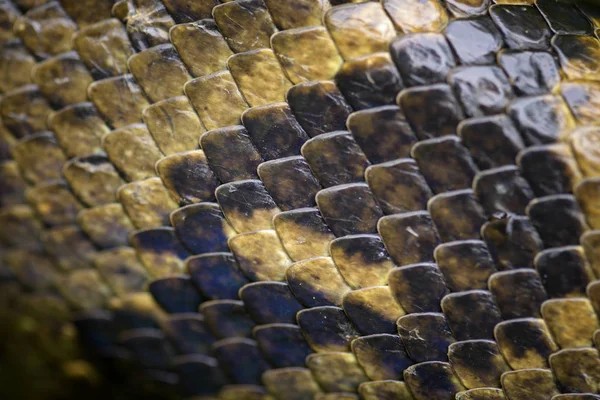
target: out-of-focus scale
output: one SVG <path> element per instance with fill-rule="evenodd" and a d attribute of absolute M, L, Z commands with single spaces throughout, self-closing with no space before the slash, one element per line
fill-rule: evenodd
<path fill-rule="evenodd" d="M 600 105 L 600 9 L 592 3 L 576 4 L 553 0 L 521 1 L 407 0 L 356 1 L 330 0 L 119 0 L 85 1 L 1 0 L 0 5 L 0 250 L 0 298 L 7 355 L 0 373 L 9 377 L 3 387 L 12 398 L 105 398 L 314 400 L 333 399 L 477 400 L 600 399 Z"/>

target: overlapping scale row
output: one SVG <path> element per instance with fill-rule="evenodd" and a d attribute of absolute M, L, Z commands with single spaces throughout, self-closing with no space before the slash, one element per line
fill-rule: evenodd
<path fill-rule="evenodd" d="M 543 0 L 532 2 L 443 1 L 211 0 L 107 0 L 100 2 L 2 2 L 2 60 L 2 210 L 2 298 L 37 319 L 76 327 L 90 365 L 71 351 L 63 361 L 75 380 L 79 368 L 97 365 L 109 381 L 140 396 L 236 399 L 533 399 L 596 398 L 600 390 L 600 359 L 597 353 L 600 257 L 598 122 L 600 51 L 598 11 L 592 5 Z"/>

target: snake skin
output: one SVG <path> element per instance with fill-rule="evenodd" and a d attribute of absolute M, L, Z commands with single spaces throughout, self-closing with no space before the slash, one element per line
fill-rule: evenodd
<path fill-rule="evenodd" d="M 569 400 L 600 399 L 600 126 L 600 7 L 591 3 L 572 4 L 554 0 L 353 0 L 59 0 L 0 0 L 0 335 L 6 356 L 0 367 L 0 391 L 11 398 L 48 399 L 94 398 L 228 400 Z"/>

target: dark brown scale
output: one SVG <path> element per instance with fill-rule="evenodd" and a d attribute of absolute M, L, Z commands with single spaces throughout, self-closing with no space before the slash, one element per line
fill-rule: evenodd
<path fill-rule="evenodd" d="M 309 165 L 303 157 L 299 156 L 295 156 L 269 161 L 259 165 L 257 171 L 260 178 L 269 193 L 280 209 L 285 210 L 291 210 L 306 207 L 313 207 L 315 204 L 315 196 L 321 187 L 310 169 Z"/>
<path fill-rule="evenodd" d="M 490 7 L 490 14 L 494 22 L 502 33 L 505 42 L 508 48 L 515 50 L 546 50 L 549 46 L 549 42 L 551 37 L 551 33 L 543 17 L 535 6 L 519 5 L 508 5 L 498 4 Z"/>
<path fill-rule="evenodd" d="M 239 384 L 254 384 L 259 385 L 261 382 L 261 376 L 263 372 L 269 368 L 269 366 L 260 353 L 257 345 L 254 340 L 243 338 L 232 338 L 218 341 L 213 344 L 215 356 L 226 374 L 231 377 L 232 381 Z"/>
<path fill-rule="evenodd" d="M 536 196 L 541 197 L 555 194 L 568 193 L 572 191 L 575 184 L 581 177 L 581 173 L 576 163 L 573 158 L 572 152 L 569 146 L 562 144 L 553 144 L 542 146 L 533 146 L 521 152 L 517 160 L 522 175 L 530 184 Z"/>
<path fill-rule="evenodd" d="M 436 264 L 423 263 L 394 268 L 388 275 L 390 290 L 397 300 L 408 313 L 431 312 L 437 312 L 441 311 L 440 304 L 441 300 L 448 292 L 443 275 Z"/>
<path fill-rule="evenodd" d="M 443 84 L 435 84 L 437 85 L 415 87 L 403 90 L 398 96 L 397 102 L 404 112 L 416 135 L 420 140 L 455 134 L 458 124 L 463 118 L 463 112 L 449 85 Z M 421 110 L 427 109 L 431 115 L 436 115 L 436 118 L 431 118 Z"/>
<path fill-rule="evenodd" d="M 219 181 L 224 182 L 246 179 L 252 179 L 256 177 L 256 168 L 263 160 L 259 153 L 253 146 L 245 128 L 241 126 L 236 126 L 225 128 L 212 130 L 204 134 L 200 140 L 200 144 L 206 155 L 209 165 Z M 227 151 L 223 151 L 224 147 Z"/>
<path fill-rule="evenodd" d="M 402 372 L 414 362 L 409 357 L 399 336 L 388 334 L 378 334 L 362 337 L 357 339 L 352 342 L 352 351 L 356 356 L 359 363 L 363 368 L 369 378 L 375 381 L 380 380 L 400 380 L 402 377 Z"/>
<path fill-rule="evenodd" d="M 331 187 L 319 192 L 316 197 L 317 204 L 325 221 L 335 235 L 339 237 L 352 234 L 369 233 L 374 233 L 377 229 L 377 222 L 382 215 L 382 213 L 367 185 L 365 184 L 357 183 Z"/>
<path fill-rule="evenodd" d="M 388 53 L 375 53 L 375 54 L 346 61 L 336 75 L 335 80 L 338 87 L 351 106 L 356 110 L 366 109 L 395 103 L 396 96 L 399 91 L 403 89 L 403 84 L 397 69 L 395 67 Z"/>
<path fill-rule="evenodd" d="M 390 255 L 397 265 L 406 265 L 424 262 L 433 262 L 433 253 L 436 246 L 441 242 L 437 231 L 428 212 L 424 211 L 420 211 L 383 217 L 378 224 L 377 229 L 383 240 Z"/>
<path fill-rule="evenodd" d="M 473 184 L 475 194 L 488 215 L 498 214 L 499 213 L 524 215 L 527 207 L 534 196 L 533 192 L 528 182 L 520 174 L 517 166 L 506 166 L 498 168 L 492 169 L 480 172 L 474 179 Z"/>
<path fill-rule="evenodd" d="M 313 308 L 304 310 L 298 313 L 297 318 L 298 324 L 302 330 L 306 339 L 313 350 L 318 352 L 325 351 L 331 352 L 340 351 L 348 351 L 352 340 L 360 336 L 359 333 L 346 316 L 342 309 L 337 307 L 315 307 Z"/>
<path fill-rule="evenodd" d="M 379 163 L 409 156 L 411 147 L 417 140 L 403 112 L 396 105 L 388 105 L 359 111 L 351 114 L 347 121 L 348 129 L 371 163 Z"/>
<path fill-rule="evenodd" d="M 505 165 L 513 164 L 519 151 L 525 147 L 523 140 L 509 117 L 503 114 L 468 119 L 461 122 L 458 128 L 458 133 L 463 143 L 469 150 L 474 160 L 480 169 L 484 170 Z"/>
<path fill-rule="evenodd" d="M 225 299 L 234 299 L 238 297 L 238 293 L 240 288 L 245 285 L 248 281 L 239 268 L 233 256 L 229 253 L 208 253 L 208 254 L 191 257 L 186 260 L 186 271 L 204 296 L 212 300 Z"/>
<path fill-rule="evenodd" d="M 538 231 L 546 247 L 557 247 L 569 245 L 575 245 L 579 243 L 579 238 L 588 228 L 587 224 L 580 208 L 573 195 L 553 195 L 539 198 L 531 202 L 527 209 L 527 214 Z"/>
<path fill-rule="evenodd" d="M 157 162 L 156 167 L 157 172 L 163 182 L 170 192 L 172 197 L 181 205 L 185 205 L 205 201 L 213 201 L 215 198 L 214 192 L 219 183 L 209 166 L 205 155 L 203 151 L 198 150 L 173 155 L 162 159 Z"/>
<path fill-rule="evenodd" d="M 442 361 L 447 360 L 448 346 L 455 342 L 449 327 L 443 314 L 433 313 L 412 313 L 398 319 L 398 332 L 409 355 L 415 362 L 438 361 Z"/>
<path fill-rule="evenodd" d="M 494 296 L 495 300 L 503 318 L 507 320 L 512 319 L 531 317 L 537 318 L 541 317 L 540 311 L 542 303 L 547 299 L 547 296 L 540 277 L 538 273 L 532 269 L 518 269 L 510 271 L 505 271 L 493 274 L 488 281 L 489 289 Z"/>
<path fill-rule="evenodd" d="M 167 312 L 171 314 L 196 312 L 199 305 L 203 302 L 203 298 L 194 286 L 189 276 L 182 275 L 159 279 L 150 282 L 148 289 L 160 306 Z"/>
<path fill-rule="evenodd" d="M 209 355 L 211 350 L 211 346 L 215 339 L 208 330 L 203 317 L 199 314 L 192 314 L 187 313 L 173 315 L 166 321 L 165 332 L 166 336 L 171 340 L 178 353 L 183 354 L 202 354 Z"/>
<path fill-rule="evenodd" d="M 457 241 L 443 244 L 437 247 L 434 254 L 438 266 L 444 275 L 444 279 L 449 289 L 454 292 L 477 289 L 487 289 L 488 278 L 497 270 L 484 242 L 477 240 L 466 240 L 464 241 Z"/>
<path fill-rule="evenodd" d="M 404 373 L 404 379 L 416 400 L 424 400 L 437 398 L 442 399 L 449 398 L 455 393 L 464 390 L 464 387 L 458 378 L 454 373 L 449 363 L 436 361 L 417 364 L 406 369 Z"/>
<path fill-rule="evenodd" d="M 117 339 L 118 335 L 113 322 L 113 316 L 108 310 L 99 310 L 78 314 L 73 320 L 74 325 L 76 326 L 83 342 L 92 346 L 97 346 L 101 349 L 106 349 L 107 353 L 110 347 Z"/>
<path fill-rule="evenodd" d="M 471 187 L 471 183 L 478 169 L 466 147 L 464 147 L 460 139 L 456 136 L 445 136 L 443 137 L 420 141 L 412 148 L 411 153 L 425 179 L 434 193 L 443 193 L 447 191 L 465 189 Z"/>
<path fill-rule="evenodd" d="M 543 251 L 538 254 L 535 260 L 535 267 L 539 274 L 544 285 L 549 298 L 555 298 L 579 296 L 585 295 L 587 285 L 593 280 L 593 274 L 586 262 L 583 251 L 579 246 L 570 246 L 554 248 Z"/>
<path fill-rule="evenodd" d="M 258 282 L 246 285 L 240 289 L 240 297 L 244 303 L 247 310 L 251 317 L 260 325 L 278 323 L 296 323 L 296 313 L 304 308 L 294 296 L 287 284 L 280 282 Z"/>
<path fill-rule="evenodd" d="M 270 324 L 257 327 L 254 331 L 254 336 L 261 352 L 267 361 L 275 368 L 305 367 L 305 358 L 312 352 L 302 334 L 302 332 L 297 325 L 279 323 L 277 324 Z"/>
<path fill-rule="evenodd" d="M 479 238 L 481 226 L 485 223 L 486 219 L 483 208 L 479 205 L 472 190 L 468 189 L 464 190 L 447 192 L 434 196 L 428 203 L 428 210 L 430 214 L 440 238 L 443 242 L 447 242 L 456 240 L 477 239 Z"/>
<path fill-rule="evenodd" d="M 379 164 L 367 168 L 365 176 L 368 184 L 374 196 L 385 214 L 393 214 L 397 213 L 423 210 L 427 208 L 427 202 L 432 195 L 431 191 L 425 180 L 421 174 L 414 160 L 407 158 L 397 160 Z"/>
<path fill-rule="evenodd" d="M 291 87 L 287 94 L 286 99 L 296 118 L 307 134 L 312 137 L 329 132 L 346 129 L 346 120 L 352 109 L 348 104 L 333 81 L 318 81 L 314 82 L 308 82 Z"/>
<path fill-rule="evenodd" d="M 494 335 L 494 328 L 502 319 L 490 292 L 483 290 L 473 290 L 449 294 L 442 299 L 441 306 L 449 326 L 456 340 L 489 339 L 493 339 Z"/>
<path fill-rule="evenodd" d="M 546 20 L 553 32 L 559 34 L 581 34 L 583 35 L 592 33 L 592 27 L 590 23 L 583 13 L 579 10 L 575 4 L 570 4 L 554 0 L 537 0 L 535 3 L 537 7 Z"/>
<path fill-rule="evenodd" d="M 12 28 L 15 21 L 20 16 L 20 12 L 16 6 L 10 2 L 3 2 L 0 6 L 0 17 L 1 15 L 0 24 L 0 40 L 4 41 L 12 38 Z"/>
<path fill-rule="evenodd" d="M 349 132 L 333 132 L 326 134 L 320 135 L 307 141 L 302 148 L 302 153 L 321 185 L 326 188 L 338 185 L 364 181 L 364 171 L 370 164 L 366 157 Z"/>
<path fill-rule="evenodd" d="M 513 95 L 508 78 L 501 69 L 497 67 L 477 66 L 459 67 L 452 71 L 448 76 L 448 80 L 452 87 L 456 95 L 461 102 L 466 115 L 469 117 L 480 117 L 486 115 L 495 114 L 503 111 L 511 99 Z"/>
<path fill-rule="evenodd" d="M 75 22 L 80 28 L 111 18 L 111 12 L 114 2 L 113 0 L 102 0 L 98 1 L 94 0 L 84 0 L 75 4 L 69 1 L 64 0 L 59 2 L 65 11 Z"/>
<path fill-rule="evenodd" d="M 232 300 L 215 300 L 202 303 L 200 307 L 200 312 L 204 315 L 206 323 L 211 331 L 218 339 L 234 337 L 251 337 L 251 333 L 255 324 L 247 314 L 244 308 L 243 302 Z"/>
<path fill-rule="evenodd" d="M 452 367 L 456 374 L 467 388 L 492 387 L 500 387 L 500 378 L 503 373 L 511 370 L 503 358 L 496 343 L 490 340 L 469 340 L 467 341 L 453 343 L 449 348 L 449 360 Z"/>
<path fill-rule="evenodd" d="M 173 349 L 165 339 L 164 335 L 159 329 L 133 329 L 120 334 L 119 338 L 119 342 L 133 353 L 138 363 L 147 368 L 160 369 L 166 369 L 173 354 Z"/>
<path fill-rule="evenodd" d="M 171 216 L 171 221 L 177 236 L 183 245 L 193 254 L 198 254 L 227 251 L 227 238 L 234 232 L 225 219 L 219 205 L 215 203 L 199 203 L 178 209 Z"/>
<path fill-rule="evenodd" d="M 267 161 L 300 154 L 300 149 L 308 137 L 300 125 L 295 119 L 289 106 L 285 103 L 276 103 L 265 106 L 252 108 L 246 111 L 242 116 L 242 121 L 248 132 L 249 137 L 263 158 Z"/>
<path fill-rule="evenodd" d="M 173 370 L 176 371 L 180 379 L 180 386 L 183 393 L 190 396 L 199 395 L 204 395 L 212 393 L 218 390 L 227 380 L 218 364 L 216 359 L 202 355 L 191 355 L 176 358 L 173 363 Z"/>

